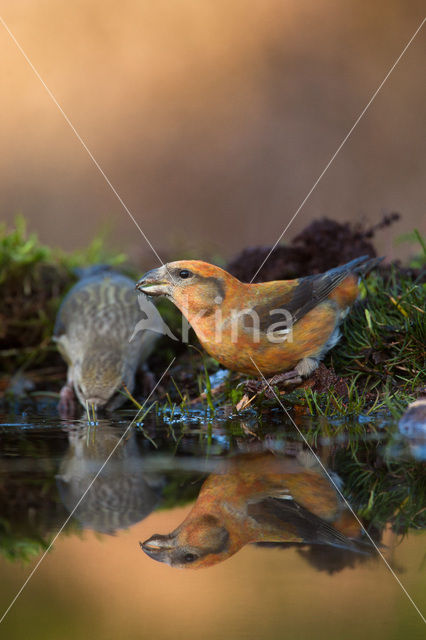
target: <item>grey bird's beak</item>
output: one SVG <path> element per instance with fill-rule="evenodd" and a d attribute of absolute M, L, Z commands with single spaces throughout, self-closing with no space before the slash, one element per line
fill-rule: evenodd
<path fill-rule="evenodd" d="M 136 285 L 136 288 L 142 292 L 150 296 L 167 296 L 171 294 L 172 290 L 170 275 L 165 265 L 162 267 L 148 271 L 139 281 Z"/>
<path fill-rule="evenodd" d="M 168 562 L 170 554 L 175 548 L 175 541 L 168 535 L 163 536 L 163 535 L 156 534 L 144 542 L 140 542 L 140 547 L 148 556 L 157 561 L 162 562 Z"/>

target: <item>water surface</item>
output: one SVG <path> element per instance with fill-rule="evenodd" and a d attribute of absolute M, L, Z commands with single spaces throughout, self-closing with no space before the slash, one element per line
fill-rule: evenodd
<path fill-rule="evenodd" d="M 53 540 L 53 545 L 2 623 L 3 638 L 170 638 L 360 638 L 421 638 L 424 632 L 420 617 L 363 530 L 360 521 L 418 607 L 425 611 L 424 463 L 421 459 L 422 447 L 399 434 L 397 424 L 387 415 L 373 421 L 365 417 L 345 421 L 298 419 L 298 426 L 312 447 L 312 453 L 296 428 L 277 411 L 258 422 L 254 414 L 243 422 L 238 417 L 221 415 L 211 418 L 202 412 L 147 417 L 140 425 L 127 428 L 134 412 L 119 412 L 115 418 L 89 425 L 86 418 L 72 422 L 60 421 L 53 407 L 48 404 L 2 413 L 0 433 L 0 611 L 4 611 Z M 340 490 L 354 511 L 350 511 L 341 496 Z"/>

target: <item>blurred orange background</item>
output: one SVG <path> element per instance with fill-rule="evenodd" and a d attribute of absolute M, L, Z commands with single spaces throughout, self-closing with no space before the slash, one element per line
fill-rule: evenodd
<path fill-rule="evenodd" d="M 70 4 L 51 0 L 3 0 L 1 15 L 162 257 L 218 253 L 226 257 L 250 244 L 273 244 L 424 17 L 422 3 L 391 0 L 387 2 L 267 0 L 177 0 L 121 0 L 76 0 Z M 158 262 L 4 28 L 0 25 L 1 156 L 0 171 L 2 218 L 11 221 L 20 210 L 44 242 L 70 249 L 85 245 L 105 222 L 112 226 L 115 247 L 154 266 Z M 324 215 L 341 220 L 377 222 L 383 213 L 396 210 L 403 214 L 402 220 L 379 237 L 378 249 L 392 258 L 410 251 L 393 245 L 394 237 L 421 226 L 425 198 L 423 126 L 425 32 L 421 31 L 285 236 L 289 239 L 314 218 Z"/>
<path fill-rule="evenodd" d="M 177 526 L 188 513 L 189 507 L 155 512 L 129 530 L 114 536 L 102 536 L 86 531 L 79 537 L 61 535 L 3 622 L 5 638 L 62 639 L 74 638 L 132 639 L 225 638 L 233 639 L 286 638 L 301 640 L 316 638 L 357 640 L 361 637 L 402 639 L 421 638 L 422 621 L 380 558 L 353 568 L 348 567 L 338 573 L 314 572 L 295 549 L 263 549 L 249 545 L 228 560 L 209 569 L 191 570 L 174 569 L 150 559 L 141 551 L 138 543 L 158 531 L 165 533 Z M 403 583 L 420 608 L 424 609 L 424 573 L 421 569 L 424 543 L 421 537 L 412 535 L 390 553 L 387 546 L 384 551 L 392 565 L 400 572 Z M 4 610 L 30 572 L 30 567 L 13 565 L 1 558 L 0 611 Z M 392 534 L 385 537 L 384 544 L 393 546 L 396 542 Z"/>

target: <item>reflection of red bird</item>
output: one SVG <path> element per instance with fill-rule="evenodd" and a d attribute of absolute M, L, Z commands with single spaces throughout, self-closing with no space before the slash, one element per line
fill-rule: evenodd
<path fill-rule="evenodd" d="M 167 563 L 174 567 L 189 568 L 207 567 L 227 559 L 246 544 L 256 542 L 295 542 L 314 543 L 356 550 L 357 546 L 350 538 L 359 537 L 360 526 L 352 514 L 343 507 L 333 486 L 312 457 L 306 452 L 302 452 L 298 458 L 282 458 L 269 454 L 250 455 L 233 458 L 222 471 L 209 476 L 202 487 L 196 503 L 183 523 L 168 535 L 154 535 L 140 546 L 153 559 Z"/>
<path fill-rule="evenodd" d="M 364 256 L 325 273 L 289 281 L 276 281 L 257 284 L 244 284 L 219 267 L 200 261 L 185 261 L 173 262 L 145 274 L 136 286 L 146 294 L 155 296 L 164 295 L 173 301 L 189 321 L 206 351 L 227 368 L 245 373 L 259 375 L 254 361 L 264 375 L 272 375 L 286 371 L 285 378 L 297 382 L 314 371 L 325 353 L 335 345 L 339 338 L 339 324 L 358 295 L 357 274 L 373 267 L 378 260 L 370 260 Z"/>

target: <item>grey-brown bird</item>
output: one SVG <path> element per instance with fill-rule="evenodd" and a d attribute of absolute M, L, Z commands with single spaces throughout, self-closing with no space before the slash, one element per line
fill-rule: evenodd
<path fill-rule="evenodd" d="M 103 420 L 101 429 L 81 424 L 77 427 L 74 422 L 71 429 L 67 428 L 69 448 L 61 462 L 56 481 L 60 498 L 65 507 L 82 526 L 102 533 L 113 534 L 118 530 L 125 529 L 142 520 L 153 511 L 160 497 L 164 481 L 162 475 L 146 472 L 144 462 L 136 440 L 136 431 L 132 430 L 123 438 L 125 426 L 121 429 Z M 105 460 L 109 458 L 113 451 L 115 456 L 105 466 Z"/>
<path fill-rule="evenodd" d="M 124 383 L 130 392 L 134 390 L 136 373 L 139 368 L 146 368 L 145 362 L 154 347 L 159 332 L 140 327 L 141 318 L 157 317 L 158 313 L 153 304 L 144 295 L 140 305 L 132 280 L 106 267 L 99 266 L 82 270 L 82 278 L 67 294 L 58 312 L 54 332 L 54 338 L 62 355 L 68 364 L 67 384 L 61 389 L 59 411 L 66 415 L 74 411 L 74 391 L 83 406 L 92 405 L 96 408 L 115 409 L 125 401 L 125 396 L 118 391 Z"/>

